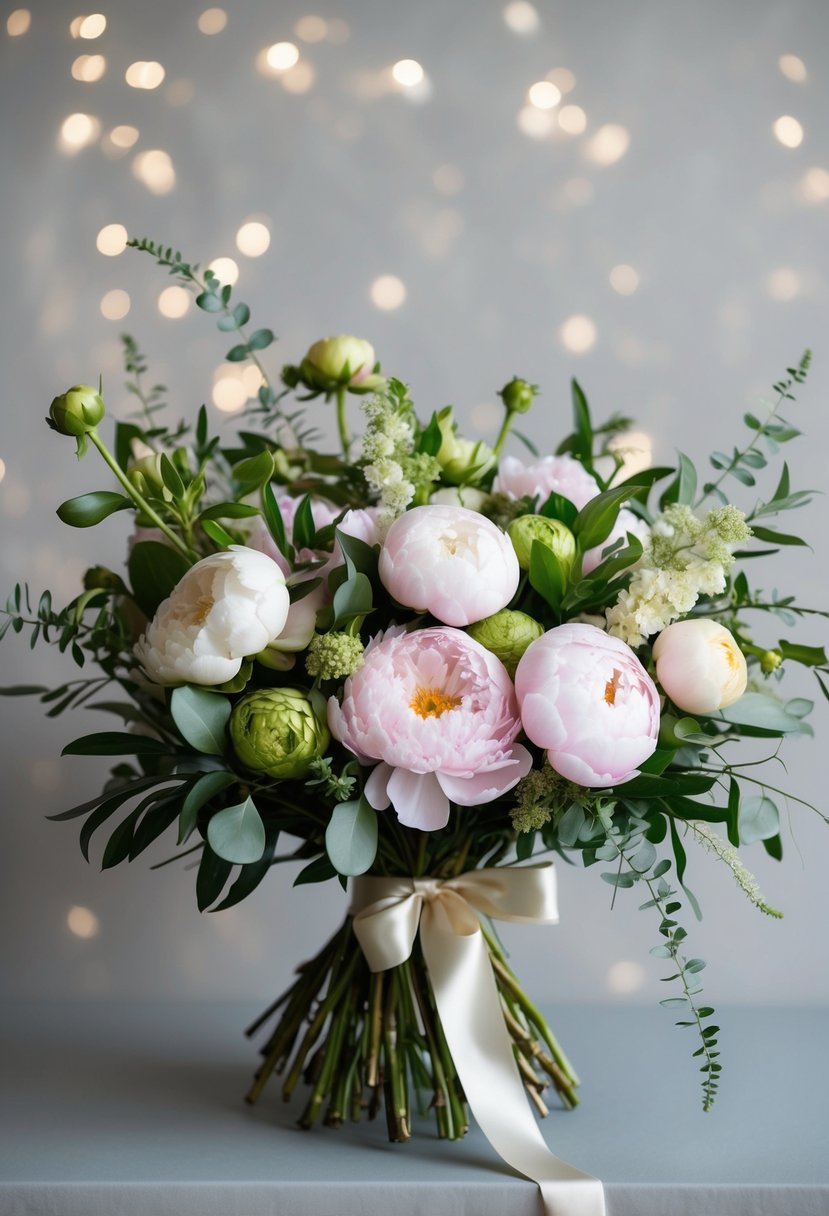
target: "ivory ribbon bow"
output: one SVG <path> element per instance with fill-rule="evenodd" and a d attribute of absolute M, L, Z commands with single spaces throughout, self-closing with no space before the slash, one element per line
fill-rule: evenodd
<path fill-rule="evenodd" d="M 362 876 L 354 881 L 351 909 L 353 928 L 372 971 L 384 971 L 408 960 L 418 931 L 445 1036 L 472 1113 L 493 1148 L 505 1162 L 538 1184 L 546 1216 L 606 1216 L 602 1183 L 554 1156 L 546 1145 L 527 1100 L 504 1019 L 486 944 L 480 929 L 479 915 L 520 923 L 558 923 L 556 880 L 552 862 L 535 865 L 474 870 L 449 880 Z"/>

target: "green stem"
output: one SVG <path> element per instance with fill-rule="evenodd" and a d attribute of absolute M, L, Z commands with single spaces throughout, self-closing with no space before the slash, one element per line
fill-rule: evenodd
<path fill-rule="evenodd" d="M 196 556 L 178 536 L 169 527 L 136 489 L 129 480 L 101 439 L 94 427 L 87 433 L 89 438 L 124 489 L 140 509 L 188 559 Z"/>
<path fill-rule="evenodd" d="M 337 418 L 340 441 L 344 458 L 347 460 L 349 451 L 349 439 L 346 418 L 346 400 L 347 390 L 345 385 L 339 385 L 336 391 L 337 407 Z"/>
<path fill-rule="evenodd" d="M 494 453 L 496 457 L 500 456 L 501 451 L 508 435 L 512 424 L 515 412 L 507 410 L 506 414 L 497 438 L 493 448 Z"/>

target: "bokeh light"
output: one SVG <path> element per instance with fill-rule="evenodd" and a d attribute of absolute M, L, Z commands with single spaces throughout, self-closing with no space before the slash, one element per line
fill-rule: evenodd
<path fill-rule="evenodd" d="M 104 33 L 107 25 L 107 19 L 103 14 L 97 13 L 75 19 L 70 27 L 70 31 L 73 37 L 91 40 L 98 38 Z"/>
<path fill-rule="evenodd" d="M 557 114 L 558 125 L 567 135 L 578 135 L 583 133 L 587 125 L 587 115 L 582 107 L 573 104 L 569 104 L 562 107 Z"/>
<path fill-rule="evenodd" d="M 644 986 L 646 975 L 644 968 L 638 962 L 625 960 L 614 963 L 609 969 L 607 975 L 607 985 L 610 991 L 619 995 L 628 995 L 638 991 Z"/>
<path fill-rule="evenodd" d="M 620 264 L 613 267 L 609 275 L 609 280 L 612 287 L 618 294 L 626 296 L 632 295 L 637 289 L 640 281 L 638 272 L 629 264 Z"/>
<path fill-rule="evenodd" d="M 275 71 L 285 71 L 296 65 L 300 59 L 299 49 L 292 42 L 280 42 L 270 46 L 265 52 L 265 56 L 268 66 Z"/>
<path fill-rule="evenodd" d="M 124 289 L 113 289 L 105 293 L 100 302 L 100 312 L 106 319 L 115 321 L 123 319 L 129 312 L 131 303 L 129 295 Z"/>
<path fill-rule="evenodd" d="M 464 185 L 464 177 L 462 172 L 457 166 L 450 164 L 445 164 L 437 167 L 432 174 L 432 181 L 436 190 L 442 194 L 452 196 L 461 192 Z"/>
<path fill-rule="evenodd" d="M 109 136 L 112 143 L 117 147 L 123 149 L 127 149 L 133 146 L 137 141 L 139 137 L 139 131 L 136 127 L 124 124 L 117 126 L 110 131 Z"/>
<path fill-rule="evenodd" d="M 796 271 L 789 267 L 780 267 L 771 272 L 768 277 L 766 285 L 768 294 L 771 299 L 781 302 L 788 302 L 795 298 L 800 292 L 800 278 Z"/>
<path fill-rule="evenodd" d="M 157 303 L 159 311 L 164 317 L 171 319 L 178 319 L 184 316 L 190 307 L 191 295 L 186 289 L 178 285 L 173 285 L 162 290 L 158 297 Z"/>
<path fill-rule="evenodd" d="M 800 181 L 800 192 L 805 201 L 812 203 L 819 203 L 829 199 L 829 172 L 824 168 L 815 166 L 808 169 Z"/>
<path fill-rule="evenodd" d="M 156 61 L 135 61 L 129 65 L 125 73 L 126 82 L 131 88 L 150 90 L 156 89 L 163 83 L 166 73 L 162 64 Z"/>
<path fill-rule="evenodd" d="M 396 83 L 405 88 L 411 88 L 420 84 L 424 79 L 424 70 L 420 63 L 413 59 L 403 59 L 395 63 L 391 70 L 392 76 Z"/>
<path fill-rule="evenodd" d="M 223 256 L 217 258 L 210 262 L 208 269 L 212 271 L 223 285 L 235 285 L 239 276 L 239 269 L 238 265 L 232 258 Z"/>
<path fill-rule="evenodd" d="M 96 245 L 98 251 L 107 256 L 118 256 L 125 250 L 128 234 L 126 227 L 119 223 L 112 223 L 101 228 L 97 234 Z"/>
<path fill-rule="evenodd" d="M 316 73 L 312 64 L 307 60 L 302 60 L 283 73 L 280 78 L 283 88 L 288 92 L 294 94 L 303 94 L 309 91 L 315 81 Z"/>
<path fill-rule="evenodd" d="M 147 187 L 153 194 L 162 195 L 168 193 L 174 188 L 176 179 L 174 166 L 170 155 L 165 151 L 158 149 L 152 149 L 137 154 L 134 158 L 132 164 L 133 175 Z"/>
<path fill-rule="evenodd" d="M 252 220 L 244 223 L 238 230 L 236 236 L 236 245 L 240 252 L 249 257 L 258 257 L 265 253 L 269 247 L 271 240 L 271 234 L 266 224 L 260 221 Z"/>
<path fill-rule="evenodd" d="M 522 35 L 529 35 L 537 31 L 540 25 L 540 20 L 538 12 L 534 6 L 526 0 L 513 0 L 504 7 L 503 17 L 506 24 L 512 32 Z"/>
<path fill-rule="evenodd" d="M 24 35 L 29 29 L 31 25 L 31 14 L 29 10 L 25 9 L 16 9 L 9 14 L 6 24 L 7 32 L 10 37 L 18 37 Z"/>
<path fill-rule="evenodd" d="M 793 149 L 799 147 L 804 137 L 804 131 L 801 123 L 791 115 L 783 115 L 776 119 L 773 125 L 773 132 L 776 138 L 783 146 Z"/>
<path fill-rule="evenodd" d="M 615 163 L 624 156 L 628 149 L 630 142 L 630 135 L 626 128 L 618 124 L 605 124 L 597 130 L 589 140 L 585 148 L 585 154 L 593 163 L 603 166 L 608 166 Z"/>
<path fill-rule="evenodd" d="M 100 122 L 96 117 L 83 113 L 75 113 L 68 116 L 61 125 L 59 141 L 59 145 L 64 152 L 74 153 L 94 142 L 100 134 Z"/>
<path fill-rule="evenodd" d="M 788 53 L 780 56 L 778 61 L 778 65 L 781 72 L 786 78 L 796 83 L 804 83 L 808 74 L 805 64 L 801 58 L 793 54 Z"/>
<path fill-rule="evenodd" d="M 562 95 L 566 94 L 572 91 L 576 84 L 576 78 L 574 74 L 570 69 L 563 67 L 553 68 L 546 76 L 546 79 L 555 85 L 559 90 Z"/>
<path fill-rule="evenodd" d="M 6 472 L 6 465 L 4 460 L 0 457 L 0 482 L 2 482 Z"/>
<path fill-rule="evenodd" d="M 308 14 L 298 19 L 294 26 L 294 31 L 301 40 L 310 43 L 316 43 L 324 40 L 328 33 L 328 24 L 323 17 L 313 14 Z"/>
<path fill-rule="evenodd" d="M 517 123 L 520 130 L 531 138 L 540 139 L 547 137 L 556 127 L 557 123 L 555 114 L 547 110 L 541 110 L 530 104 L 522 108 L 517 115 Z"/>
<path fill-rule="evenodd" d="M 559 329 L 559 337 L 562 344 L 569 352 L 576 354 L 584 354 L 593 348 L 597 339 L 597 328 L 594 322 L 589 316 L 582 314 L 575 314 L 566 319 Z"/>
<path fill-rule="evenodd" d="M 542 110 L 548 110 L 554 108 L 561 100 L 561 92 L 555 84 L 546 80 L 535 82 L 528 90 L 527 99 L 531 105 Z"/>
<path fill-rule="evenodd" d="M 76 80 L 87 83 L 98 82 L 106 72 L 106 60 L 104 56 L 99 54 L 77 56 L 71 66 L 71 75 Z"/>
<path fill-rule="evenodd" d="M 370 290 L 370 297 L 373 304 L 378 308 L 384 311 L 390 311 L 395 310 L 403 304 L 406 298 L 406 287 L 402 280 L 397 276 L 390 274 L 386 274 L 378 277 L 372 282 Z"/>
<path fill-rule="evenodd" d="M 74 906 L 69 909 L 66 919 L 67 927 L 72 934 L 83 939 L 89 939 L 98 935 L 100 931 L 100 922 L 95 913 L 83 906 Z"/>
<path fill-rule="evenodd" d="M 197 24 L 200 32 L 209 36 L 215 35 L 221 33 L 226 27 L 228 19 L 227 14 L 222 8 L 215 7 L 207 9 L 200 14 Z"/>
<path fill-rule="evenodd" d="M 238 365 L 225 363 L 215 371 L 212 393 L 212 400 L 217 409 L 225 413 L 235 413 L 242 410 L 252 395 L 244 381 L 242 371 Z"/>

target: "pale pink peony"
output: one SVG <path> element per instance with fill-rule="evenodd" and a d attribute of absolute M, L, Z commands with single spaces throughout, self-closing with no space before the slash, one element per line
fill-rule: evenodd
<path fill-rule="evenodd" d="M 395 520 L 388 532 L 379 558 L 379 574 L 382 582 L 396 601 L 418 611 L 427 611 L 447 625 L 463 626 L 476 622 L 506 607 L 518 587 L 520 569 L 512 544 L 504 532 L 478 512 L 458 506 L 432 504 L 413 508 Z"/>
<path fill-rule="evenodd" d="M 600 493 L 599 484 L 580 462 L 567 454 L 556 456 L 547 456 L 527 465 L 515 457 L 502 457 L 492 491 L 505 493 L 514 498 L 537 497 L 539 509 L 553 491 L 572 502 L 579 510 Z M 587 575 L 601 563 L 603 551 L 631 532 L 644 543 L 650 535 L 647 525 L 630 511 L 623 508 L 619 513 L 611 533 L 600 545 L 586 552 L 583 557 L 582 572 Z"/>
<path fill-rule="evenodd" d="M 708 714 L 731 705 L 744 694 L 747 683 L 747 667 L 745 658 L 731 632 L 719 623 L 707 618 L 694 618 L 674 622 L 660 633 L 653 646 L 653 656 L 656 663 L 657 678 L 667 695 L 678 708 L 691 713 Z"/>
<path fill-rule="evenodd" d="M 460 630 L 443 627 L 432 627 L 410 633 L 395 628 L 374 639 L 366 649 L 363 666 L 345 682 L 342 707 L 333 696 L 329 702 L 329 722 L 333 735 L 365 763 L 381 760 L 366 782 L 365 796 L 378 811 L 392 804 L 402 824 L 424 830 L 438 830 L 447 824 L 451 802 L 468 807 L 492 801 L 514 786 L 529 770 L 533 761 L 528 750 L 514 741 L 521 727 L 513 686 L 501 661 Z"/>
<path fill-rule="evenodd" d="M 656 686 L 632 650 L 624 643 L 590 624 L 568 623 L 551 630 L 531 644 L 520 661 L 516 673 L 516 688 L 524 731 L 533 742 L 546 749 L 551 766 L 563 776 L 581 786 L 598 787 L 621 784 L 637 775 L 637 767 L 654 752 L 659 728 L 660 702 Z"/>

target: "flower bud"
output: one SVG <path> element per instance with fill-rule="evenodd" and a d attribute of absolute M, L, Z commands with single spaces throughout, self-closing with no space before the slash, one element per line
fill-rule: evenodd
<path fill-rule="evenodd" d="M 318 758 L 328 745 L 330 734 L 324 719 L 318 716 L 307 694 L 299 688 L 284 687 L 257 690 L 243 697 L 233 709 L 230 720 L 230 735 L 236 755 L 246 768 L 279 779 L 297 779 L 306 775 L 314 759 Z"/>
<path fill-rule="evenodd" d="M 320 339 L 312 345 L 298 367 L 288 367 L 283 370 L 283 379 L 289 387 L 295 387 L 301 383 L 313 391 L 329 393 L 346 386 L 350 391 L 361 393 L 375 391 L 385 383 L 384 378 L 374 372 L 376 360 L 373 346 L 366 340 L 347 335 Z"/>
<path fill-rule="evenodd" d="M 495 454 L 490 446 L 484 442 L 458 437 L 452 414 L 452 407 L 441 411 L 437 418 L 438 427 L 441 433 L 441 445 L 436 455 L 444 479 L 454 485 L 460 485 L 467 482 L 478 481 L 493 468 L 496 458 Z"/>
<path fill-rule="evenodd" d="M 157 495 L 163 492 L 164 486 L 161 470 L 161 455 L 137 438 L 133 438 L 130 445 L 132 458 L 127 465 L 126 473 L 130 481 L 141 494 L 149 493 Z"/>
<path fill-rule="evenodd" d="M 777 670 L 781 665 L 783 661 L 783 657 L 780 650 L 774 649 L 764 651 L 760 656 L 760 665 L 761 669 L 765 674 L 769 674 Z"/>
<path fill-rule="evenodd" d="M 480 512 L 490 495 L 476 487 L 463 485 L 465 486 L 444 487 L 433 492 L 430 496 L 430 502 L 436 504 L 460 506 Z"/>
<path fill-rule="evenodd" d="M 531 552 L 533 541 L 539 541 L 553 552 L 566 573 L 571 569 L 576 553 L 576 543 L 572 532 L 561 521 L 538 515 L 522 515 L 512 521 L 508 526 L 507 531 L 516 553 L 520 565 L 523 570 L 529 570 Z"/>
<path fill-rule="evenodd" d="M 63 394 L 53 399 L 47 420 L 54 430 L 61 434 L 80 438 L 96 427 L 105 415 L 105 406 L 100 393 L 90 385 L 76 385 Z"/>
<path fill-rule="evenodd" d="M 679 708 L 693 714 L 708 714 L 732 704 L 745 692 L 747 681 L 746 659 L 729 629 L 708 618 L 690 618 L 673 623 L 660 633 L 653 646 L 657 678 L 668 697 Z"/>
<path fill-rule="evenodd" d="M 536 395 L 540 392 L 537 386 L 515 376 L 498 394 L 501 398 L 508 413 L 526 413 L 530 408 Z"/>
<path fill-rule="evenodd" d="M 544 631 L 543 626 L 527 614 L 516 610 L 502 609 L 502 610 L 468 627 L 466 633 L 500 660 L 512 679 L 519 661 L 530 644 L 542 635 Z"/>

